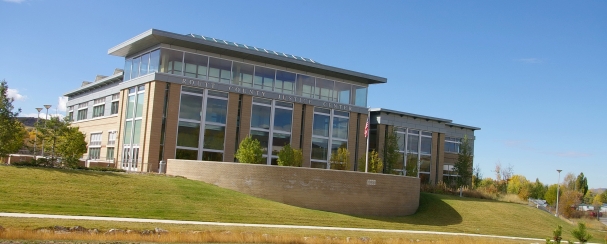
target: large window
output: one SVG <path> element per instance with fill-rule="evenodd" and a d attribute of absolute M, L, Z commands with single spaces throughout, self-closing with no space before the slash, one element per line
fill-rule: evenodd
<path fill-rule="evenodd" d="M 431 169 L 432 133 L 427 131 L 422 131 L 415 129 L 399 128 L 395 128 L 395 132 L 397 133 L 397 139 L 399 151 L 403 154 L 403 158 L 404 162 L 401 164 L 399 163 L 395 170 L 400 171 L 405 171 L 407 166 L 411 167 L 411 164 L 418 172 L 418 177 L 422 178 L 422 183 L 427 183 L 429 180 L 429 176 Z M 397 168 L 401 166 L 404 168 Z"/>
<path fill-rule="evenodd" d="M 311 165 L 314 168 L 330 168 L 329 160 L 332 154 L 337 152 L 339 148 L 347 148 L 348 135 L 349 113 L 342 111 L 317 107 L 314 110 L 314 116 L 312 138 Z"/>
<path fill-rule="evenodd" d="M 455 153 L 459 153 L 459 151 L 462 139 L 460 138 L 450 137 L 446 137 L 445 140 L 445 152 Z"/>
<path fill-rule="evenodd" d="M 124 81 L 152 72 L 161 72 L 224 83 L 229 83 L 242 86 L 288 94 L 293 94 L 306 97 L 345 104 L 350 104 L 366 108 L 367 96 L 367 87 L 329 79 L 316 77 L 260 66 L 192 53 L 163 48 L 138 57 L 126 59 Z"/>
<path fill-rule="evenodd" d="M 176 159 L 202 160 L 211 161 L 223 161 L 224 148 L 225 142 L 225 130 L 227 118 L 227 102 L 228 94 L 223 92 L 182 86 L 178 123 L 177 140 Z"/>
<path fill-rule="evenodd" d="M 105 98 L 98 98 L 100 99 L 95 99 L 93 105 L 94 103 L 93 110 L 93 118 L 101 117 L 104 116 L 105 108 Z"/>
<path fill-rule="evenodd" d="M 128 170 L 137 170 L 139 163 L 139 150 L 141 137 L 143 108 L 145 89 L 144 84 L 136 87 L 132 87 L 128 89 L 128 94 L 125 123 L 123 137 L 123 149 L 121 164 L 122 162 L 122 168 Z"/>
<path fill-rule="evenodd" d="M 119 107 L 119 94 L 114 94 L 112 95 L 111 110 L 110 115 L 113 115 L 118 113 Z"/>
<path fill-rule="evenodd" d="M 251 123 L 251 136 L 259 141 L 262 147 L 264 161 L 261 163 L 277 165 L 278 152 L 286 145 L 291 143 L 291 137 L 293 110 L 293 103 L 282 102 L 280 101 L 264 99 L 254 97 L 253 101 Z"/>
<path fill-rule="evenodd" d="M 100 152 L 102 136 L 102 133 L 91 133 L 88 147 L 89 147 L 88 159 L 100 159 Z"/>

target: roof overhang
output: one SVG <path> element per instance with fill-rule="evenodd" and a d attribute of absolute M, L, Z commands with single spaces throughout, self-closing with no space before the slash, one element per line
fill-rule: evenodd
<path fill-rule="evenodd" d="M 66 93 L 63 95 L 68 97 L 73 96 L 84 93 L 115 82 L 118 82 L 122 81 L 123 76 L 123 72 L 119 72 L 119 73 L 106 77 L 98 81 L 93 82 L 87 85 L 83 86 L 79 88 Z"/>
<path fill-rule="evenodd" d="M 434 117 L 426 116 L 417 114 L 409 113 L 398 111 L 382 108 L 370 108 L 369 111 L 374 112 L 383 112 L 389 114 L 394 114 L 411 117 L 423 119 L 436 121 L 446 123 L 450 123 L 453 121 L 452 120 Z"/>
<path fill-rule="evenodd" d="M 463 129 L 477 130 L 481 130 L 481 128 L 477 127 L 469 126 L 460 124 L 452 123 L 448 123 L 445 125 L 450 126 L 459 127 Z"/>
<path fill-rule="evenodd" d="M 168 32 L 155 29 L 150 29 L 108 50 L 108 54 L 116 56 L 125 57 L 135 54 L 160 44 L 166 44 L 224 55 L 288 68 L 324 75 L 341 79 L 353 81 L 365 84 L 371 84 L 386 83 L 388 79 L 381 77 L 367 74 L 312 62 L 300 60 L 238 47 L 199 38 L 194 37 L 190 35 L 185 35 Z"/>

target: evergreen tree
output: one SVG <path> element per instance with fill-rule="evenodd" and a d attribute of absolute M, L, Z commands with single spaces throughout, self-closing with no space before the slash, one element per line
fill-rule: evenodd
<path fill-rule="evenodd" d="M 7 97 L 8 89 L 7 82 L 4 80 L 0 82 L 0 157 L 4 157 L 11 153 L 17 152 L 22 146 L 27 133 L 24 127 L 16 118 L 21 111 L 20 108 L 13 112 L 14 107 L 12 103 L 15 99 Z"/>
<path fill-rule="evenodd" d="M 463 190 L 463 186 L 468 185 L 472 175 L 471 168 L 472 170 L 472 151 L 467 136 L 465 136 L 460 146 L 460 151 L 458 155 L 458 159 L 454 165 L 454 172 L 459 176 L 456 180 L 457 187 L 461 188 L 460 189 L 460 197 Z"/>
<path fill-rule="evenodd" d="M 398 173 L 393 170 L 397 164 L 400 159 L 402 162 L 402 155 L 399 151 L 398 142 L 398 137 L 396 132 L 393 129 L 391 132 L 387 133 L 386 140 L 384 155 L 384 161 L 385 165 L 384 173 L 389 174 L 393 174 Z"/>
<path fill-rule="evenodd" d="M 586 195 L 586 194 L 588 191 L 588 184 L 587 179 L 584 175 L 582 171 L 577 177 L 575 186 L 576 190 L 582 194 L 582 195 Z"/>

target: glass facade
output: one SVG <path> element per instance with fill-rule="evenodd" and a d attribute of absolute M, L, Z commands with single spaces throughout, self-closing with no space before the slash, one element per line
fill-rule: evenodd
<path fill-rule="evenodd" d="M 342 111 L 332 109 L 328 109 L 316 107 L 314 111 L 312 138 L 311 165 L 314 168 L 322 168 L 327 169 L 331 168 L 329 160 L 331 158 L 331 154 L 336 153 L 339 148 L 347 148 L 348 144 L 348 137 L 349 113 Z"/>
<path fill-rule="evenodd" d="M 367 103 L 367 87 L 321 78 L 239 62 L 197 54 L 162 48 L 125 60 L 124 77 L 125 81 L 155 72 L 159 72 L 172 74 L 224 83 L 229 83 L 241 86 L 287 94 L 293 94 L 305 97 L 339 103 L 365 107 Z"/>
<path fill-rule="evenodd" d="M 225 140 L 225 129 L 227 117 L 227 93 L 191 87 L 182 86 L 181 93 L 178 123 L 177 138 L 177 146 L 175 158 L 179 159 L 217 161 L 224 161 L 223 157 Z M 199 70 L 200 66 L 195 69 Z"/>
<path fill-rule="evenodd" d="M 254 97 L 253 101 L 251 117 L 251 136 L 260 142 L 263 152 L 264 159 L 263 164 L 277 164 L 278 152 L 286 145 L 291 143 L 291 135 L 293 115 L 293 103 L 284 102 L 273 100 L 258 98 Z"/>
<path fill-rule="evenodd" d="M 128 88 L 128 92 L 127 105 L 125 117 L 125 124 L 123 136 L 123 145 L 122 150 L 123 150 L 121 162 L 122 168 L 130 171 L 137 170 L 139 163 L 139 150 L 141 138 L 142 122 L 145 87 L 144 85 L 140 85 L 140 86 Z"/>
<path fill-rule="evenodd" d="M 410 176 L 416 176 L 421 178 L 423 183 L 428 183 L 431 170 L 432 132 L 430 132 L 404 128 L 395 128 L 395 134 L 396 132 L 399 151 L 403 154 L 403 164 L 398 164 L 398 166 L 403 166 L 404 168 L 395 167 L 396 170 L 407 172 L 407 168 L 416 169 L 409 172 L 417 172 L 417 175 L 407 175 Z"/>

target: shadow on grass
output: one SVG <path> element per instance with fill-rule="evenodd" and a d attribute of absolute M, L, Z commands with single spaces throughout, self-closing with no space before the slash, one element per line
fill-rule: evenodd
<path fill-rule="evenodd" d="M 442 198 L 435 194 L 421 193 L 420 196 L 420 204 L 416 213 L 410 216 L 398 217 L 363 217 L 363 218 L 387 222 L 431 226 L 445 226 L 458 224 L 463 221 L 462 216 L 453 208 L 448 204 L 442 200 Z"/>

